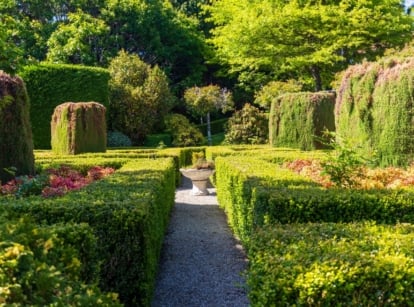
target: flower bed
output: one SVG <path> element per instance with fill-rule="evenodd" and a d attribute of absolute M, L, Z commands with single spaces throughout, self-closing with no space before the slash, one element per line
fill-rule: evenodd
<path fill-rule="evenodd" d="M 103 178 L 111 174 L 115 171 L 113 168 L 109 167 L 94 166 L 88 169 L 86 174 L 84 175 L 80 172 L 66 165 L 62 165 L 57 168 L 49 168 L 44 172 L 36 176 L 20 176 L 8 182 L 0 187 L 0 193 L 3 195 L 12 195 L 19 197 L 33 195 L 41 195 L 46 198 L 50 197 L 61 196 L 72 190 L 77 190 L 95 181 Z"/>

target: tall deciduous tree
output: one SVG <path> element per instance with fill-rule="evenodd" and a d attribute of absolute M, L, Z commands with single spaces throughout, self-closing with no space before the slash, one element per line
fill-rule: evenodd
<path fill-rule="evenodd" d="M 273 74 L 277 77 L 295 77 L 299 74 L 312 80 L 315 90 L 319 90 L 328 85 L 334 73 L 341 70 L 348 65 L 359 61 L 364 58 L 371 59 L 383 54 L 385 48 L 403 45 L 412 38 L 413 18 L 405 14 L 400 0 L 330 0 L 326 1 L 300 0 L 285 1 L 281 0 L 217 0 L 205 8 L 211 15 L 211 20 L 217 26 L 212 30 L 213 37 L 211 41 L 216 50 L 216 58 L 219 62 L 230 66 L 230 72 L 240 73 L 240 79 L 251 83 L 262 74 Z"/>
<path fill-rule="evenodd" d="M 210 118 L 210 112 L 217 110 L 221 110 L 224 112 L 228 110 L 232 109 L 233 105 L 232 94 L 227 89 L 223 88 L 222 89 L 216 85 L 208 85 L 210 86 L 198 87 L 197 86 L 190 88 L 186 89 L 184 93 L 184 99 L 190 110 L 194 113 L 203 116 L 207 116 L 207 134 L 208 144 L 212 145 L 211 129 Z"/>
<path fill-rule="evenodd" d="M 52 34 L 47 43 L 49 49 L 47 55 L 47 60 L 56 63 L 66 63 L 90 65 L 91 66 L 106 63 L 108 54 L 105 38 L 109 33 L 109 27 L 102 20 L 95 18 L 88 14 L 78 10 L 78 12 L 68 14 L 68 22 L 60 24 L 56 30 Z"/>

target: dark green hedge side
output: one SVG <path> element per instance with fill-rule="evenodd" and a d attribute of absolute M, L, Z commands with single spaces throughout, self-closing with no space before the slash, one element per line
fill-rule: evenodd
<path fill-rule="evenodd" d="M 362 222 L 347 224 L 338 223 L 274 225 L 258 230 L 251 241 L 248 281 L 250 302 L 252 306 L 412 306 L 414 301 L 414 225 L 400 224 L 395 226 L 377 225 L 373 223 Z"/>
<path fill-rule="evenodd" d="M 335 96 L 335 92 L 319 92 L 315 93 L 305 92 L 300 93 L 292 93 L 283 95 L 278 98 L 272 103 L 269 118 L 269 139 L 271 145 L 279 147 L 290 147 L 305 150 L 311 150 L 320 148 L 324 148 L 324 144 L 319 141 L 317 137 L 322 138 L 324 130 L 335 131 L 335 120 L 334 116 Z"/>
<path fill-rule="evenodd" d="M 28 213 L 36 220 L 52 224 L 63 222 L 89 223 L 98 239 L 98 246 L 101 263 L 100 288 L 104 291 L 109 291 L 119 293 L 120 301 L 128 306 L 149 306 L 152 298 L 159 257 L 163 239 L 169 218 L 169 213 L 174 203 L 176 170 L 172 158 L 158 158 L 156 159 L 136 159 L 125 164 L 114 174 L 94 183 L 79 191 L 69 193 L 63 197 L 49 200 L 36 197 L 20 200 L 12 200 L 8 202 L 0 197 L 1 210 L 6 210 L 17 215 Z"/>
<path fill-rule="evenodd" d="M 30 114 L 33 136 L 34 147 L 37 149 L 47 149 L 51 148 L 51 131 L 50 124 L 53 112 L 56 106 L 65 102 L 75 102 L 94 101 L 108 107 L 108 86 L 109 74 L 106 69 L 101 68 L 58 64 L 43 64 L 34 66 L 27 66 L 22 69 L 19 74 L 25 82 L 31 105 Z"/>

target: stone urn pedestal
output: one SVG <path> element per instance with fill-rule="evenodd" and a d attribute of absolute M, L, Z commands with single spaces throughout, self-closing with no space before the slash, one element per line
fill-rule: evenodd
<path fill-rule="evenodd" d="M 208 189 L 207 189 L 209 177 L 214 173 L 214 169 L 180 169 L 181 174 L 185 177 L 189 178 L 192 182 L 192 188 L 191 195 L 197 196 L 201 196 L 208 195 L 209 193 Z"/>

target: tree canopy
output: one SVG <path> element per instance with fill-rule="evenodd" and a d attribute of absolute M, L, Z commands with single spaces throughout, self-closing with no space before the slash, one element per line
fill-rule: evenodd
<path fill-rule="evenodd" d="M 412 39 L 413 21 L 411 16 L 406 15 L 400 0 L 330 0 L 326 1 L 300 0 L 285 1 L 281 0 L 217 0 L 205 8 L 211 15 L 211 21 L 215 24 L 210 41 L 216 49 L 216 61 L 230 67 L 230 72 L 239 74 L 239 82 L 246 82 L 257 88 L 266 78 L 281 79 L 295 78 L 313 85 L 315 90 L 327 88 L 335 72 L 340 71 L 350 64 L 357 62 L 364 58 L 371 59 L 383 54 L 385 48 L 401 46 Z"/>

